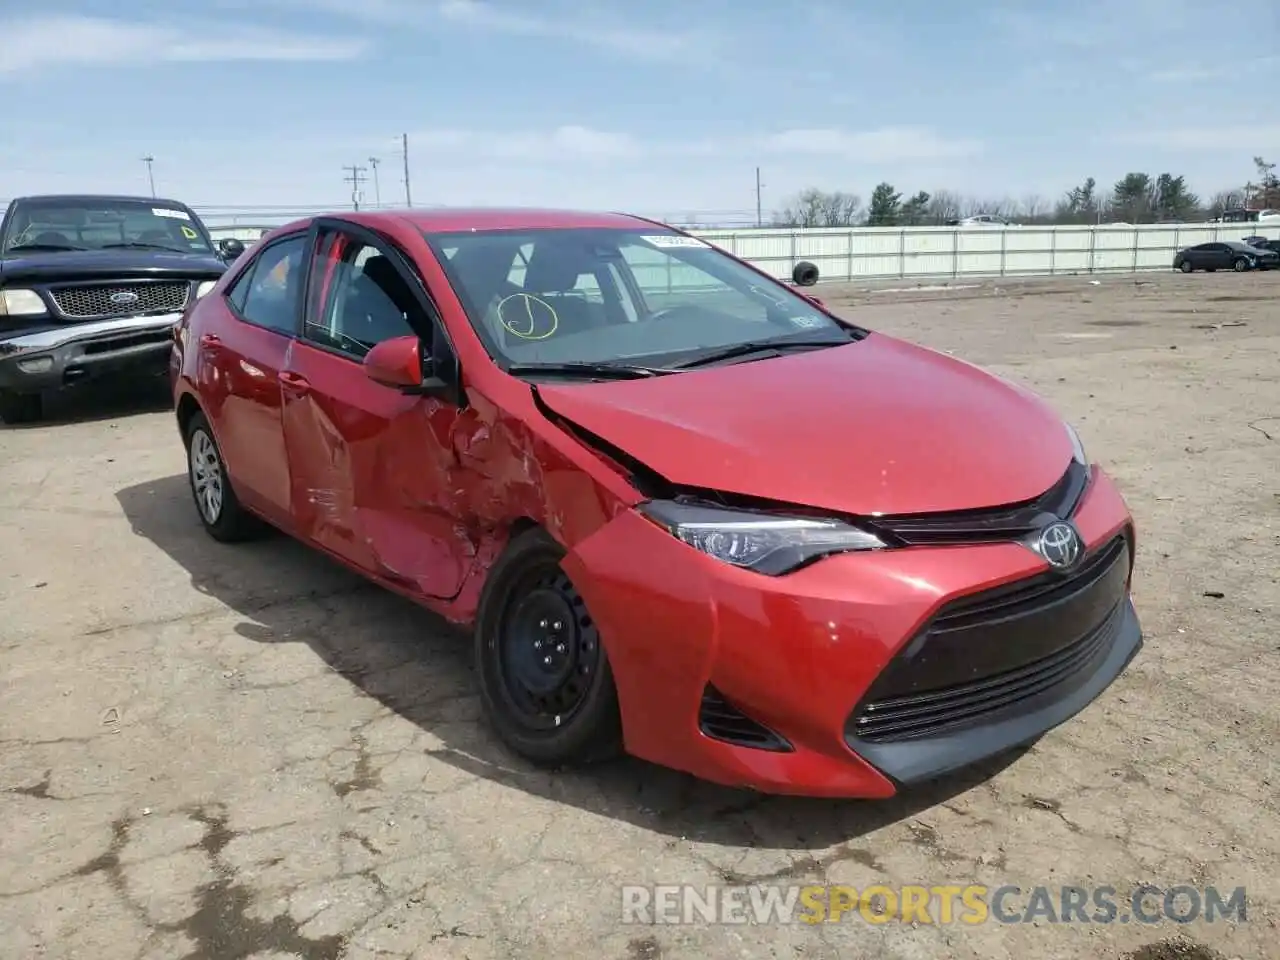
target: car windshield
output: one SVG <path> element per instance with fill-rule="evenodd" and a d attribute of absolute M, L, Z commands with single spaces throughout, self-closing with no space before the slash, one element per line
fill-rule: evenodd
<path fill-rule="evenodd" d="M 3 251 L 57 252 L 63 250 L 94 250 L 124 248 L 163 249 L 186 253 L 213 254 L 212 244 L 204 228 L 188 208 L 159 201 L 81 198 L 49 198 L 22 201 L 14 206 L 4 240 Z"/>
<path fill-rule="evenodd" d="M 491 355 L 506 365 L 627 364 L 660 367 L 692 364 L 720 356 L 749 359 L 754 344 L 762 351 L 847 343 L 861 331 L 837 323 L 804 297 L 770 280 L 701 240 L 655 227 L 648 229 L 579 229 L 507 230 L 425 235 Z"/>

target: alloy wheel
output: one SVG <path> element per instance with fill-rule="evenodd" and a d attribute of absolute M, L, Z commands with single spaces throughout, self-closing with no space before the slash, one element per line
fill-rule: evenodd
<path fill-rule="evenodd" d="M 190 478 L 197 505 L 205 522 L 211 525 L 216 524 L 221 516 L 224 502 L 223 473 L 220 457 L 216 446 L 209 434 L 202 429 L 197 429 L 192 432 L 189 452 Z"/>

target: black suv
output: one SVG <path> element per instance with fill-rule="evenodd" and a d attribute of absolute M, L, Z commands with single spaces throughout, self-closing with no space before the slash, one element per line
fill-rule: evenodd
<path fill-rule="evenodd" d="M 127 196 L 61 195 L 24 197 L 11 201 L 0 225 L 0 420 L 13 423 L 37 420 L 42 414 L 42 395 L 100 376 L 166 375 L 174 327 L 188 305 L 206 292 L 245 248 L 240 241 L 227 239 L 215 247 L 204 224 L 188 206 L 171 200 Z"/>

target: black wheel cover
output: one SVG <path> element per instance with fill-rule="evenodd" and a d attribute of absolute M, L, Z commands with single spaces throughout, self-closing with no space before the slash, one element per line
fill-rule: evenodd
<path fill-rule="evenodd" d="M 583 707 L 601 668 L 601 652 L 598 631 L 571 581 L 554 561 L 546 558 L 529 565 L 515 577 L 507 590 L 489 643 L 499 691 L 511 719 L 531 733 L 552 732 L 572 722 Z"/>

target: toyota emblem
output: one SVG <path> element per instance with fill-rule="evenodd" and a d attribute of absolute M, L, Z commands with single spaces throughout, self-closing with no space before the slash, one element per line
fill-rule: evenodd
<path fill-rule="evenodd" d="M 1083 542 L 1078 532 L 1071 524 L 1061 521 L 1054 521 L 1045 526 L 1039 533 L 1036 543 L 1037 551 L 1050 566 L 1060 571 L 1071 567 L 1079 560 L 1083 550 Z"/>

